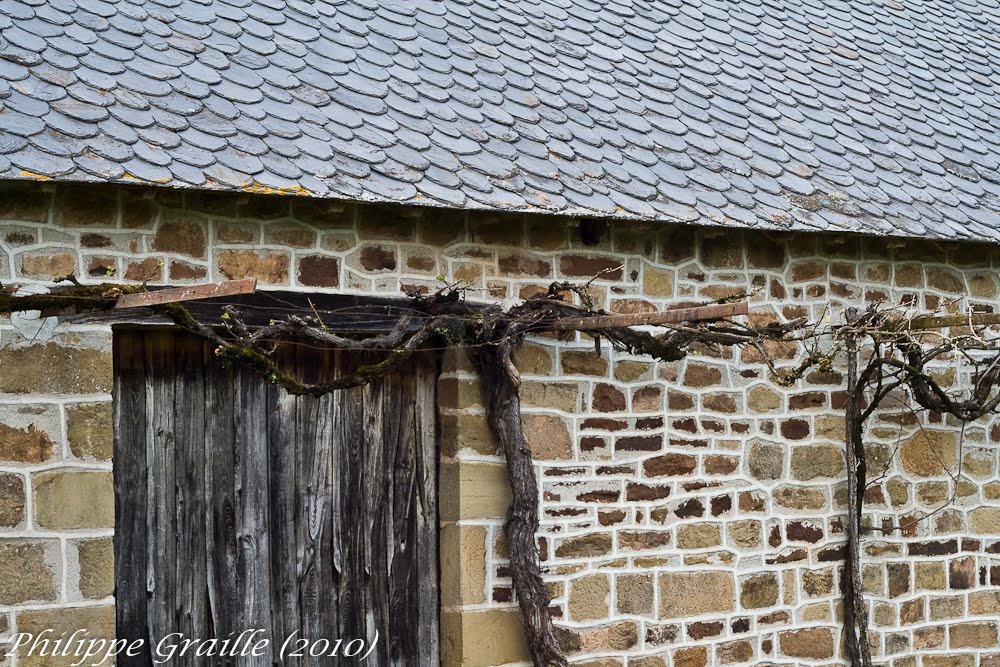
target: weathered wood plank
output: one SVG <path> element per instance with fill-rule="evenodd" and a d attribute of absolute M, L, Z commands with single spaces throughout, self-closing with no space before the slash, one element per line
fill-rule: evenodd
<path fill-rule="evenodd" d="M 327 395 L 319 398 L 299 397 L 297 402 L 300 436 L 298 440 L 296 487 L 299 504 L 296 518 L 298 545 L 296 562 L 299 579 L 299 625 L 303 638 L 332 641 L 336 639 L 336 619 L 337 591 L 334 584 L 332 565 L 332 520 L 330 512 L 332 485 L 331 452 L 332 436 L 331 407 L 335 397 Z M 296 349 L 296 365 L 305 381 L 317 382 L 334 375 L 329 366 L 333 361 L 333 355 L 327 350 L 316 350 L 302 346 Z M 333 665 L 338 663 L 332 655 L 310 656 L 301 662 L 310 665 Z"/>
<path fill-rule="evenodd" d="M 235 515 L 234 442 L 235 422 L 233 373 L 220 367 L 214 360 L 210 345 L 203 348 L 206 373 L 206 414 L 209 418 L 206 430 L 206 537 L 207 581 L 210 611 L 210 636 L 225 637 L 234 632 L 239 634 L 236 611 L 240 605 L 237 577 L 237 544 Z"/>
<path fill-rule="evenodd" d="M 367 630 L 365 582 L 366 578 L 366 538 L 363 532 L 369 528 L 365 522 L 365 481 L 363 477 L 363 460 L 364 416 L 363 405 L 364 389 L 353 388 L 338 392 L 340 408 L 339 413 L 337 445 L 340 449 L 340 480 L 341 514 L 339 542 L 341 551 L 340 569 L 341 575 L 338 588 L 338 597 L 340 604 L 338 619 L 338 637 L 348 639 L 366 636 Z M 344 353 L 340 353 L 339 369 L 347 373 L 353 367 L 346 364 Z"/>
<path fill-rule="evenodd" d="M 243 629 L 264 629 L 272 642 L 276 639 L 270 632 L 270 617 L 271 603 L 268 525 L 268 416 L 266 408 L 267 388 L 251 370 L 240 369 L 236 371 L 234 408 L 236 414 L 234 439 L 236 446 L 234 459 L 237 539 L 237 576 L 240 605 L 237 615 L 237 627 Z M 270 655 L 244 657 L 242 664 L 261 667 L 272 664 Z"/>
<path fill-rule="evenodd" d="M 300 422 L 298 417 L 299 401 L 274 385 L 267 385 L 266 390 L 266 408 L 268 415 L 268 465 L 269 469 L 268 490 L 269 497 L 268 536 L 270 540 L 271 623 L 272 633 L 277 640 L 271 643 L 272 659 L 275 663 L 281 662 L 280 653 L 282 640 L 300 629 L 299 616 L 299 574 L 297 566 L 299 538 L 296 523 L 296 509 L 301 491 L 297 484 L 298 458 L 295 451 L 305 445 L 307 424 Z M 275 360 L 284 367 L 292 367 L 296 361 L 295 350 L 282 349 Z M 286 661 L 293 665 L 299 664 L 299 660 L 293 658 Z"/>
<path fill-rule="evenodd" d="M 372 655 L 378 665 L 388 665 L 388 639 L 399 626 L 407 623 L 406 619 L 394 618 L 392 624 L 387 623 L 389 602 L 389 575 L 387 533 L 391 524 L 388 490 L 391 473 L 386 464 L 386 428 L 392 424 L 385 413 L 392 409 L 394 377 L 385 377 L 364 387 L 363 409 L 364 415 L 361 460 L 367 498 L 364 507 L 363 521 L 365 537 L 364 550 L 364 561 L 368 579 L 367 584 L 363 589 L 367 625 L 363 637 L 372 640 L 379 631 L 382 636 Z M 364 363 L 374 363 L 374 357 L 365 354 Z"/>
<path fill-rule="evenodd" d="M 385 550 L 388 558 L 387 603 L 389 617 L 406 621 L 393 623 L 384 639 L 386 650 L 386 665 L 412 665 L 418 653 L 417 638 L 420 619 L 416 586 L 417 579 L 409 576 L 414 566 L 418 566 L 415 547 L 416 519 L 414 511 L 414 487 L 417 474 L 413 400 L 415 379 L 410 372 L 387 380 L 385 389 L 383 441 L 385 445 L 386 458 L 384 463 L 388 493 L 386 536 L 387 542 Z"/>
<path fill-rule="evenodd" d="M 149 616 L 149 642 L 153 646 L 169 634 L 177 631 L 177 621 L 174 605 L 177 582 L 176 477 L 175 445 L 177 429 L 174 422 L 175 336 L 168 332 L 158 332 L 145 335 L 146 365 L 146 394 L 147 436 L 149 440 L 153 486 L 148 510 L 150 534 L 147 549 L 148 568 L 151 575 L 148 579 L 147 604 Z"/>
<path fill-rule="evenodd" d="M 412 551 L 416 560 L 417 572 L 434 573 L 434 576 L 420 576 L 416 577 L 417 603 L 420 619 L 416 638 L 418 650 L 414 665 L 440 665 L 439 632 L 439 611 L 440 607 L 438 570 L 438 453 L 436 436 L 437 426 L 437 379 L 440 372 L 438 356 L 420 355 L 414 358 L 415 387 L 413 396 L 414 408 L 414 446 L 416 453 L 415 514 L 416 545 Z"/>
<path fill-rule="evenodd" d="M 145 350 L 142 336 L 123 336 L 115 343 L 113 401 L 115 406 L 113 447 L 114 451 L 115 526 L 114 547 L 117 557 L 115 561 L 117 637 L 130 642 L 147 639 L 148 619 L 146 603 L 147 555 L 147 458 Z M 117 664 L 143 666 L 150 663 L 150 647 L 144 642 L 142 651 L 136 656 L 120 656 Z"/>
<path fill-rule="evenodd" d="M 748 314 L 748 302 L 742 301 L 732 303 L 708 305 L 684 308 L 676 308 L 660 312 L 581 317 L 563 319 L 553 324 L 552 329 L 556 331 L 565 331 L 576 330 L 581 331 L 643 325 L 652 325 L 713 320 Z"/>
<path fill-rule="evenodd" d="M 118 298 L 112 309 L 125 309 L 180 302 L 218 298 L 235 295 L 250 294 L 256 291 L 256 278 L 246 278 L 237 280 L 183 287 L 157 289 L 152 291 L 123 294 Z"/>
<path fill-rule="evenodd" d="M 204 343 L 199 339 L 186 336 L 176 340 L 176 374 L 174 380 L 174 404 L 176 504 L 175 524 L 177 533 L 177 586 L 175 590 L 175 609 L 178 631 L 185 637 L 197 637 L 207 627 L 207 572 L 205 554 L 205 518 L 206 510 L 205 483 L 205 394 Z M 178 665 L 196 665 L 201 660 L 191 652 L 174 658 Z"/>

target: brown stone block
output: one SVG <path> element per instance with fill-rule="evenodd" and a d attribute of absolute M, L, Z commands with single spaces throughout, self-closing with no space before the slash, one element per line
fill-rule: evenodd
<path fill-rule="evenodd" d="M 55 529 L 110 528 L 114 527 L 114 495 L 111 471 L 80 471 L 73 468 L 36 473 L 33 477 L 35 519 L 41 527 Z"/>
<path fill-rule="evenodd" d="M 747 463 L 747 467 L 751 476 L 759 480 L 776 480 L 782 477 L 784 472 L 784 453 L 786 448 L 780 444 L 757 440 L 751 443 Z"/>
<path fill-rule="evenodd" d="M 774 573 L 765 573 L 747 577 L 740 581 L 740 604 L 745 609 L 757 609 L 769 607 L 778 603 L 779 585 L 777 577 Z"/>
<path fill-rule="evenodd" d="M 521 397 L 523 406 L 540 407 L 576 412 L 579 389 L 578 384 L 547 381 L 526 381 L 521 384 Z"/>
<path fill-rule="evenodd" d="M 650 363 L 628 360 L 622 360 L 615 363 L 614 374 L 615 379 L 624 382 L 633 382 L 647 375 L 652 366 Z"/>
<path fill-rule="evenodd" d="M 530 656 L 521 623 L 521 616 L 517 609 L 491 609 L 483 611 L 445 612 L 441 620 L 441 667 L 489 667 L 511 663 L 530 662 Z"/>
<path fill-rule="evenodd" d="M 562 350 L 560 354 L 560 363 L 563 374 L 572 375 L 577 374 L 593 376 L 608 376 L 609 363 L 606 357 L 595 354 L 593 350 Z"/>
<path fill-rule="evenodd" d="M 836 478 L 841 476 L 845 468 L 844 458 L 840 448 L 828 445 L 813 445 L 809 446 L 800 446 L 792 448 L 791 465 L 793 478 L 802 481 L 806 481 L 818 478 Z"/>
<path fill-rule="evenodd" d="M 218 243 L 225 244 L 248 244 L 258 242 L 260 226 L 258 223 L 242 222 L 218 222 L 215 228 L 215 238 Z"/>
<path fill-rule="evenodd" d="M 100 460 L 111 460 L 113 447 L 112 406 L 111 402 L 66 405 L 67 438 L 72 454 L 78 458 L 90 458 Z"/>
<path fill-rule="evenodd" d="M 956 432 L 921 430 L 911 438 L 904 442 L 900 449 L 900 460 L 904 469 L 911 474 L 925 477 L 942 475 L 956 465 L 958 452 L 958 441 Z"/>
<path fill-rule="evenodd" d="M 49 459 L 53 452 L 54 444 L 49 434 L 45 431 L 36 429 L 35 424 L 29 424 L 22 428 L 13 427 L 4 423 L 0 423 L 0 460 L 27 463 L 40 463 Z"/>
<path fill-rule="evenodd" d="M 440 520 L 445 521 L 456 521 L 464 519 L 489 519 L 505 517 L 511 501 L 511 492 L 506 476 L 505 466 L 496 464 L 482 463 L 459 462 L 443 464 L 440 468 Z"/>
<path fill-rule="evenodd" d="M 0 527 L 7 528 L 14 528 L 19 526 L 24 522 L 26 501 L 24 479 L 19 475 L 11 473 L 0 473 Z"/>
<path fill-rule="evenodd" d="M 49 280 L 77 273 L 77 258 L 75 254 L 64 252 L 55 252 L 33 251 L 20 254 L 17 259 L 20 267 L 20 275 L 27 278 L 31 278 Z"/>
<path fill-rule="evenodd" d="M 995 535 L 1000 532 L 1000 507 L 980 507 L 971 511 L 969 515 L 969 523 L 970 527 L 975 534 L 986 535 Z"/>
<path fill-rule="evenodd" d="M 619 531 L 618 536 L 620 549 L 630 551 L 639 551 L 655 549 L 661 549 L 670 543 L 670 533 L 666 531 L 645 530 L 647 531 Z"/>
<path fill-rule="evenodd" d="M 553 365 L 551 348 L 541 345 L 529 343 L 525 343 L 516 350 L 513 355 L 513 360 L 516 367 L 522 374 L 547 375 L 551 373 Z"/>
<path fill-rule="evenodd" d="M 733 611 L 735 607 L 735 585 L 732 573 L 721 571 L 673 572 L 660 574 L 658 579 L 659 593 L 659 610 L 661 618 L 676 618 L 718 612 L 718 613 Z"/>
<path fill-rule="evenodd" d="M 111 392 L 112 378 L 109 338 L 102 334 L 66 334 L 44 344 L 18 345 L 14 334 L 0 335 L 0 393 L 31 394 L 45 393 L 64 394 L 82 394 Z"/>
<path fill-rule="evenodd" d="M 552 275 L 552 267 L 550 262 L 542 257 L 519 251 L 511 251 L 498 254 L 498 269 L 501 276 L 548 278 Z"/>
<path fill-rule="evenodd" d="M 969 589 L 975 587 L 976 581 L 976 562 L 974 557 L 965 557 L 950 561 L 949 566 L 949 588 L 955 590 L 960 590 Z"/>
<path fill-rule="evenodd" d="M 114 227 L 117 210 L 117 193 L 114 189 L 89 186 L 61 187 L 57 193 L 55 207 L 55 220 L 56 224 L 66 227 L 91 226 Z"/>
<path fill-rule="evenodd" d="M 18 631 L 37 635 L 47 629 L 51 630 L 50 636 L 57 638 L 61 636 L 68 638 L 75 630 L 86 630 L 86 640 L 99 639 L 113 639 L 115 635 L 115 607 L 111 605 L 19 611 L 16 618 Z M 26 655 L 28 649 L 22 646 L 17 665 L 24 667 L 68 667 L 80 659 L 71 655 L 66 657 L 34 654 L 30 656 Z"/>
<path fill-rule="evenodd" d="M 607 271 L 600 276 L 600 280 L 607 280 L 618 281 L 622 279 L 622 269 L 618 268 L 622 263 L 619 258 L 573 254 L 561 256 L 559 266 L 561 274 L 570 277 L 577 277 L 590 278 Z"/>
<path fill-rule="evenodd" d="M 315 231 L 303 225 L 292 223 L 278 223 L 265 225 L 265 243 L 273 244 L 295 248 L 307 248 L 315 245 L 317 236 Z"/>
<path fill-rule="evenodd" d="M 973 615 L 1000 615 L 1000 590 L 988 590 L 986 591 L 977 591 L 969 594 L 969 613 Z"/>
<path fill-rule="evenodd" d="M 647 265 L 643 269 L 643 293 L 648 296 L 661 297 L 671 297 L 674 293 L 674 272 L 661 269 Z"/>
<path fill-rule="evenodd" d="M 708 652 L 706 647 L 702 646 L 696 646 L 676 650 L 673 654 L 673 663 L 674 667 L 705 667 L 708 662 Z"/>
<path fill-rule="evenodd" d="M 721 544 L 721 524 L 711 523 L 694 523 L 681 525 L 677 529 L 677 546 L 682 549 L 697 549 L 717 546 Z"/>
<path fill-rule="evenodd" d="M 115 587 L 113 539 L 109 537 L 81 541 L 77 543 L 79 570 L 79 590 L 84 597 L 92 599 L 98 599 L 113 595 Z"/>
<path fill-rule="evenodd" d="M 206 224 L 203 220 L 181 213 L 172 213 L 165 216 L 158 226 L 156 234 L 152 242 L 152 249 L 159 252 L 175 253 L 197 258 L 205 258 L 206 248 Z"/>
<path fill-rule="evenodd" d="M 199 281 L 207 278 L 207 269 L 203 266 L 193 264 L 179 260 L 171 260 L 169 267 L 170 277 L 171 281 L 180 281 L 184 282 L 191 281 Z"/>
<path fill-rule="evenodd" d="M 13 221 L 36 222 L 43 222 L 47 221 L 53 195 L 40 187 L 19 181 L 15 183 L 7 183 L 0 191 L 0 219 L 5 223 Z"/>
<path fill-rule="evenodd" d="M 0 540 L 0 604 L 6 605 L 19 604 L 31 601 L 55 601 L 58 595 L 50 559 L 56 560 L 59 549 L 58 542 L 32 542 L 20 540 Z"/>
<path fill-rule="evenodd" d="M 684 385 L 691 387 L 700 387 L 719 386 L 722 382 L 722 373 L 719 368 L 710 365 L 688 362 L 687 366 L 684 373 Z"/>
<path fill-rule="evenodd" d="M 526 414 L 523 418 L 525 438 L 531 450 L 533 457 L 537 460 L 564 460 L 573 458 L 573 451 L 568 427 L 564 419 L 555 415 L 537 414 Z"/>
<path fill-rule="evenodd" d="M 695 457 L 690 455 L 670 453 L 665 455 L 648 459 L 643 462 L 643 470 L 646 476 L 652 477 L 671 476 L 680 476 L 690 474 L 696 469 L 697 461 Z"/>
<path fill-rule="evenodd" d="M 495 455 L 499 453 L 498 445 L 483 415 L 461 413 L 456 415 L 445 414 L 440 416 L 439 421 L 440 428 L 439 441 L 442 454 L 448 457 L 455 457 L 462 449 L 470 449 L 478 454 L 489 455 Z"/>
<path fill-rule="evenodd" d="M 474 407 L 482 407 L 482 390 L 478 380 L 460 379 L 443 377 L 438 380 L 438 402 L 441 407 L 455 409 L 460 409 Z"/>
<path fill-rule="evenodd" d="M 609 384 L 599 383 L 594 387 L 592 401 L 592 406 L 595 411 L 600 412 L 619 412 L 624 411 L 627 407 L 625 394 L 619 389 Z"/>
<path fill-rule="evenodd" d="M 486 602 L 486 549 L 487 529 L 482 526 L 460 526 L 456 524 L 447 524 L 440 530 L 441 586 L 441 600 L 443 605 L 479 604 Z"/>
<path fill-rule="evenodd" d="M 765 413 L 780 409 L 782 402 L 781 395 L 766 385 L 756 385 L 747 392 L 747 406 L 752 413 Z"/>
<path fill-rule="evenodd" d="M 327 287 L 338 287 L 340 283 L 340 258 L 318 255 L 309 255 L 299 258 L 297 278 L 299 283 L 306 286 Z"/>
<path fill-rule="evenodd" d="M 612 539 L 610 533 L 590 533 L 584 535 L 561 539 L 555 551 L 555 556 L 568 558 L 601 556 L 610 552 L 612 547 Z"/>
<path fill-rule="evenodd" d="M 746 663 L 752 660 L 754 655 L 754 650 L 752 645 L 749 641 L 741 640 L 720 643 L 716 648 L 716 662 L 721 665 L 728 664 Z"/>
<path fill-rule="evenodd" d="M 735 242 L 732 234 L 723 235 L 703 234 L 699 244 L 699 255 L 702 263 L 706 266 L 712 268 L 738 268 L 743 266 L 743 243 Z"/>
<path fill-rule="evenodd" d="M 927 655 L 922 658 L 922 667 L 975 667 L 976 663 L 975 655 L 965 654 L 963 655 Z"/>
<path fill-rule="evenodd" d="M 265 284 L 287 284 L 289 277 L 289 271 L 290 259 L 288 253 L 275 251 L 223 250 L 218 253 L 217 260 L 218 270 L 228 279 L 233 280 L 251 277 Z"/>
<path fill-rule="evenodd" d="M 652 574 L 636 574 L 634 575 L 621 575 L 615 578 L 617 601 L 617 610 L 619 614 L 652 615 L 654 603 L 654 578 Z"/>
<path fill-rule="evenodd" d="M 607 575 L 589 575 L 570 582 L 568 606 L 570 619 L 576 621 L 585 621 L 607 618 L 609 611 L 610 581 Z"/>
<path fill-rule="evenodd" d="M 828 659 L 834 657 L 834 639 L 833 632 L 828 628 L 811 628 L 802 630 L 784 631 L 779 634 L 779 645 L 781 653 L 788 657 L 817 660 Z"/>

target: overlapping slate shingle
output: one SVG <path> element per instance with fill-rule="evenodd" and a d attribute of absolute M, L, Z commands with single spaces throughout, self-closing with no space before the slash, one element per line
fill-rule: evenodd
<path fill-rule="evenodd" d="M 243 189 L 368 200 L 784 229 L 837 230 L 963 239 L 1000 240 L 1000 0 L 292 0 L 0 0 L 0 177 L 149 183 L 226 190 Z"/>

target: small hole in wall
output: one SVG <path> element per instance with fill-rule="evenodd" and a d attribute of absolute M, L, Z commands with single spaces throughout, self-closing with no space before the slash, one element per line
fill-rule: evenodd
<path fill-rule="evenodd" d="M 582 218 L 579 224 L 580 237 L 583 244 L 589 246 L 599 245 L 607 236 L 609 229 L 609 224 L 603 220 L 588 218 Z"/>

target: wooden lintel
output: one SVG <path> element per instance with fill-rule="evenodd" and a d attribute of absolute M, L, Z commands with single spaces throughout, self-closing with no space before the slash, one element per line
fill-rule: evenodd
<path fill-rule="evenodd" d="M 581 331 L 633 326 L 672 324 L 713 320 L 748 314 L 748 301 L 671 309 L 665 311 L 650 313 L 607 315 L 566 319 L 553 324 L 553 329 L 559 331 L 577 330 Z"/>
<path fill-rule="evenodd" d="M 140 292 L 121 295 L 112 309 L 119 309 L 134 308 L 171 303 L 208 299 L 245 294 L 253 294 L 256 290 L 256 278 L 246 278 L 244 279 L 197 285 L 186 287 L 168 288 L 146 292 Z"/>

